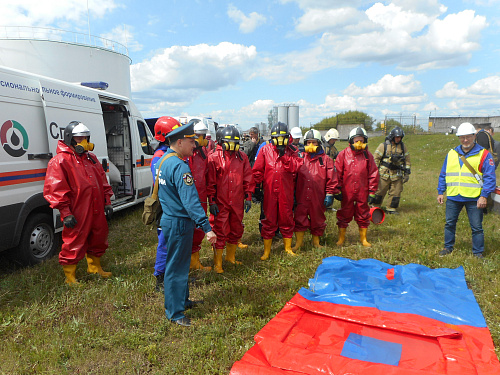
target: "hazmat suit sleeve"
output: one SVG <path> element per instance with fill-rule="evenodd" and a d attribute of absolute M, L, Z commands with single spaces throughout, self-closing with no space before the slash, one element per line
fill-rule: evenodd
<path fill-rule="evenodd" d="M 254 192 L 255 188 L 255 184 L 253 175 L 247 155 L 241 152 L 240 151 L 241 158 L 242 156 L 244 166 L 243 175 L 243 184 L 245 195 L 247 199 L 247 200 L 251 200 L 251 194 Z"/>
<path fill-rule="evenodd" d="M 340 189 L 338 184 L 337 171 L 336 172 L 334 161 L 329 157 L 325 155 L 326 171 L 326 194 L 329 195 L 335 195 L 339 193 Z"/>
<path fill-rule="evenodd" d="M 337 180 L 339 189 L 341 189 L 343 186 L 344 165 L 344 153 L 342 150 L 337 157 L 335 161 L 335 167 L 337 174 Z"/>
<path fill-rule="evenodd" d="M 265 157 L 265 153 L 259 152 L 252 170 L 254 180 L 255 184 L 261 184 L 264 178 L 265 163 L 266 163 Z"/>
<path fill-rule="evenodd" d="M 56 157 L 51 159 L 48 165 L 43 192 L 44 197 L 49 203 L 51 208 L 59 210 L 62 219 L 72 214 L 71 207 L 72 196 L 73 194 L 67 177 L 67 173 L 72 173 L 71 170 L 66 171 L 63 164 L 59 158 Z"/>
<path fill-rule="evenodd" d="M 214 151 L 208 158 L 207 177 L 206 182 L 207 180 L 207 188 L 206 188 L 209 204 L 214 204 L 216 196 L 217 176 L 217 165 L 214 159 L 217 156 L 218 152 Z"/>

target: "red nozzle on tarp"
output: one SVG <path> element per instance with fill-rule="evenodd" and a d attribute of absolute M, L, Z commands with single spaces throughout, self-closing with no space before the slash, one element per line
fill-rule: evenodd
<path fill-rule="evenodd" d="M 371 207 L 370 210 L 370 220 L 375 224 L 382 224 L 385 218 L 385 213 L 381 208 L 377 207 Z"/>

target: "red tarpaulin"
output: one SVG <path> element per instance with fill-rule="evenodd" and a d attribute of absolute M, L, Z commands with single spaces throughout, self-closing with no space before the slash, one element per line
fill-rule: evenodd
<path fill-rule="evenodd" d="M 460 277 L 462 270 L 432 270 L 418 265 L 400 266 L 394 267 L 374 260 L 363 260 L 361 264 L 342 258 L 332 257 L 334 261 L 317 271 L 315 279 L 310 280 L 310 287 L 318 293 L 302 290 L 255 336 L 255 345 L 233 367 L 230 374 L 365 374 L 369 375 L 416 374 L 490 375 L 500 374 L 500 367 L 489 332 L 471 292 L 465 287 Z M 418 314 L 403 312 L 411 303 L 402 304 L 390 312 L 369 305 L 374 301 L 388 306 L 391 299 L 406 298 L 416 302 L 419 295 L 424 309 Z M 460 317 L 460 312 L 452 312 L 454 297 L 448 293 L 457 288 L 456 305 L 468 319 Z M 408 284 L 417 285 L 424 274 L 425 279 L 420 291 L 413 287 L 408 288 Z M 447 276 L 448 287 L 443 290 L 441 278 Z M 453 324 L 449 321 L 466 321 L 470 324 Z M 348 302 L 344 304 L 330 302 L 339 299 Z M 442 320 L 426 316 L 444 316 Z M 395 289 L 403 290 L 400 298 Z M 436 281 L 441 292 L 436 293 Z M 428 295 L 433 295 L 439 299 L 435 301 Z M 464 309 L 466 303 L 474 305 Z M 450 278 L 457 278 L 456 284 Z M 365 267 L 368 271 L 362 274 Z"/>

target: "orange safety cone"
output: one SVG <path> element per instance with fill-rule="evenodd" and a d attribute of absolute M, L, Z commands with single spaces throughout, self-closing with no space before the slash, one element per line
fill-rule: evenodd
<path fill-rule="evenodd" d="M 370 220 L 375 224 L 382 224 L 385 218 L 385 213 L 381 208 L 377 207 L 371 207 L 370 210 Z"/>

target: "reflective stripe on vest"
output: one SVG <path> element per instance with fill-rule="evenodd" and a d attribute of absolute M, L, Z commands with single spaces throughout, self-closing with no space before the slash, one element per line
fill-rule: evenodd
<path fill-rule="evenodd" d="M 448 196 L 455 196 L 460 195 L 469 198 L 475 198 L 479 196 L 481 192 L 481 187 L 478 181 L 464 163 L 460 168 L 460 155 L 454 150 L 450 150 L 447 161 L 446 172 L 446 187 Z M 485 150 L 483 149 L 475 155 L 466 158 L 469 163 L 477 172 L 479 176 L 483 175 L 479 170 L 479 165 Z"/>

